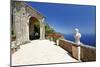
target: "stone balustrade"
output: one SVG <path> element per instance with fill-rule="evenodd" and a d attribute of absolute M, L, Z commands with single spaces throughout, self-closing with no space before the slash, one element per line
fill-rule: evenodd
<path fill-rule="evenodd" d="M 80 60 L 84 62 L 85 60 L 85 62 L 90 61 L 96 61 L 96 48 L 94 47 L 82 44 L 81 43 L 80 48 Z M 72 57 L 76 58 L 78 61 L 78 49 L 79 45 L 78 45 L 75 43 L 71 41 L 65 40 L 59 40 L 59 46 L 70 53 Z"/>

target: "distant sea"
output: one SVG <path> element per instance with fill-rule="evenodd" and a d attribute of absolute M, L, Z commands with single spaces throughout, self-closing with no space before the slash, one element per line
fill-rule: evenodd
<path fill-rule="evenodd" d="M 96 47 L 96 35 L 94 34 L 90 34 L 92 35 L 82 35 L 81 40 L 81 41 L 83 44 Z M 74 39 L 74 35 L 70 34 L 72 35 L 69 35 L 63 34 L 64 38 L 66 39 L 74 42 L 75 40 Z"/>

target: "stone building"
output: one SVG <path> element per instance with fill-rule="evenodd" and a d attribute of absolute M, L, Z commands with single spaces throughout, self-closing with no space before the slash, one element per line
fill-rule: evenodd
<path fill-rule="evenodd" d="M 16 45 L 25 44 L 23 43 L 29 42 L 29 41 L 34 39 L 35 36 L 33 35 L 38 35 L 37 39 L 45 39 L 45 22 L 44 24 L 45 17 L 35 9 L 25 3 L 26 2 L 13 1 L 12 4 L 12 28 L 11 28 L 14 32 L 16 37 L 15 42 L 16 40 Z M 35 31 L 36 30 L 38 31 Z"/>

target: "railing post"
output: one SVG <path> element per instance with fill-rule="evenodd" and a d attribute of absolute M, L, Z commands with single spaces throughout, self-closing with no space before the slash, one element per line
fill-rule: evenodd
<path fill-rule="evenodd" d="M 59 46 L 59 39 L 57 39 L 56 42 L 57 46 Z"/>
<path fill-rule="evenodd" d="M 76 48 L 78 48 L 78 61 L 81 62 L 81 49 L 80 45 Z"/>

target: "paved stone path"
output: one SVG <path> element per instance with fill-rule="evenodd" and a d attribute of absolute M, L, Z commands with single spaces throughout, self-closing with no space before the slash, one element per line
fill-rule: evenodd
<path fill-rule="evenodd" d="M 21 47 L 18 51 L 13 54 L 12 55 L 12 64 L 13 66 L 18 65 L 25 65 L 29 64 L 27 65 L 32 64 L 41 64 L 52 63 L 56 63 L 71 62 L 77 62 L 77 60 L 73 58 L 69 55 L 68 54 L 67 52 L 60 47 L 55 45 L 54 46 L 54 42 L 47 40 L 32 40 L 34 41 L 30 41 L 32 42 L 27 44 L 21 46 Z"/>

